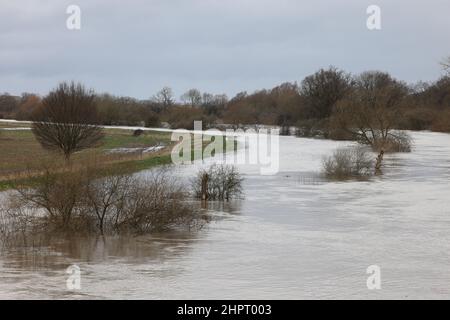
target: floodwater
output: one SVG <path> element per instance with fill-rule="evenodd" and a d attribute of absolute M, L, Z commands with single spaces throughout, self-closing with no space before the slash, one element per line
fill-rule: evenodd
<path fill-rule="evenodd" d="M 253 166 L 243 166 L 245 198 L 225 204 L 210 204 L 209 213 L 215 219 L 203 229 L 189 233 L 176 232 L 136 238 L 53 239 L 50 243 L 43 241 L 27 248 L 0 249 L 0 298 L 71 299 L 129 299 L 301 299 L 306 298 L 337 299 L 450 298 L 450 135 L 425 132 L 413 133 L 415 145 L 412 153 L 387 156 L 384 175 L 365 182 L 326 182 L 317 177 L 323 156 L 331 153 L 337 146 L 351 143 L 280 136 L 280 172 L 272 176 L 262 176 Z M 75 264 L 81 269 L 81 290 L 68 290 L 66 268 Z M 367 268 L 372 265 L 380 266 L 381 290 L 367 289 Z M 184 179 L 195 173 L 198 165 L 177 167 L 176 174 Z"/>

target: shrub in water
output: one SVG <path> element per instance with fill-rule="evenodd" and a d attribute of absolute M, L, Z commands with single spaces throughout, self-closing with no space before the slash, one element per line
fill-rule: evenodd
<path fill-rule="evenodd" d="M 359 147 L 347 148 L 340 148 L 335 151 L 332 156 L 324 158 L 323 163 L 323 171 L 325 176 L 332 179 L 343 180 L 353 178 L 366 178 L 372 175 L 374 171 L 374 161 L 370 152 L 365 147 L 357 146 Z"/>
<path fill-rule="evenodd" d="M 242 178 L 236 167 L 230 165 L 218 164 L 214 164 L 207 168 L 200 170 L 197 175 L 192 181 L 192 185 L 195 197 L 204 200 L 228 200 L 234 197 L 239 197 L 242 193 Z"/>

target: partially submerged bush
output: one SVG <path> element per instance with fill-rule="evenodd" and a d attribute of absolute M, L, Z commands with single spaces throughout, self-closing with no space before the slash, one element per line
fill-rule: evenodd
<path fill-rule="evenodd" d="M 412 139 L 409 134 L 403 131 L 395 131 L 390 133 L 386 138 L 382 139 L 381 138 L 374 141 L 372 147 L 374 151 L 383 151 L 388 153 L 393 152 L 411 152 L 412 146 Z"/>
<path fill-rule="evenodd" d="M 192 187 L 196 198 L 204 200 L 228 200 L 232 198 L 241 196 L 242 192 L 242 185 L 243 179 L 234 165 L 214 164 L 207 168 L 199 171 L 197 175 L 192 181 Z"/>
<path fill-rule="evenodd" d="M 152 172 L 149 177 L 142 179 L 133 179 L 131 187 L 120 194 L 127 193 L 122 202 L 120 201 L 118 206 L 113 206 L 113 222 L 109 224 L 118 231 L 128 231 L 141 234 L 157 231 L 163 231 L 174 228 L 183 227 L 191 228 L 201 222 L 199 213 L 187 202 L 188 194 L 185 190 L 183 185 L 177 183 L 176 179 L 164 171 Z"/>
<path fill-rule="evenodd" d="M 67 171 L 63 173 L 46 168 L 42 175 L 35 179 L 34 188 L 25 185 L 15 184 L 16 193 L 11 195 L 9 199 L 10 203 L 9 207 L 11 215 L 20 214 L 24 212 L 37 211 L 41 212 L 39 221 L 41 225 L 46 225 L 54 229 L 69 229 L 74 230 L 78 229 L 78 222 L 82 212 L 85 176 L 75 171 Z"/>
<path fill-rule="evenodd" d="M 170 174 L 165 170 L 156 171 L 146 178 L 137 178 L 129 174 L 100 176 L 95 167 L 81 170 L 75 170 L 62 173 L 47 170 L 33 188 L 18 185 L 14 194 L 10 196 L 6 219 L 17 223 L 16 227 L 21 228 L 20 232 L 63 232 L 113 234 L 126 232 L 140 234 L 180 227 L 192 227 L 202 221 L 201 217 L 195 209 L 187 203 L 188 195 Z"/>
<path fill-rule="evenodd" d="M 359 147 L 347 148 L 340 148 L 335 151 L 332 156 L 323 159 L 323 171 L 325 176 L 331 179 L 342 180 L 354 178 L 366 178 L 372 175 L 374 171 L 374 161 L 369 151 L 365 147 L 357 146 Z"/>

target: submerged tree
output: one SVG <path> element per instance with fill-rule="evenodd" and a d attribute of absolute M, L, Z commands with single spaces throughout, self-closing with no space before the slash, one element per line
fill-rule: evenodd
<path fill-rule="evenodd" d="M 409 138 L 401 133 L 394 131 L 395 125 L 398 120 L 401 116 L 398 106 L 407 93 L 407 89 L 404 84 L 393 79 L 387 73 L 377 72 L 366 72 L 357 77 L 355 87 L 350 94 L 338 102 L 334 110 L 332 121 L 333 125 L 350 133 L 355 139 L 364 144 L 370 145 L 377 150 L 385 150 L 391 148 L 400 148 L 392 151 L 408 151 L 409 147 Z"/>
<path fill-rule="evenodd" d="M 243 194 L 242 186 L 243 178 L 235 166 L 222 164 L 213 164 L 207 168 L 200 170 L 195 178 L 191 182 L 195 197 L 202 200 L 212 200 L 227 201 L 233 198 L 238 198 Z"/>
<path fill-rule="evenodd" d="M 97 125 L 98 121 L 94 91 L 85 89 L 81 84 L 69 83 L 64 82 L 59 84 L 57 88 L 49 93 L 42 101 L 42 105 L 34 116 L 32 131 L 39 142 L 45 149 L 60 151 L 68 161 L 73 153 L 96 145 L 103 138 L 102 128 Z"/>

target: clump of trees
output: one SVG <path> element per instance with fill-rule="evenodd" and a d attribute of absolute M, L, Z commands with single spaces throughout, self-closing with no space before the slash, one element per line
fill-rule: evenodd
<path fill-rule="evenodd" d="M 202 101 L 202 96 L 201 92 L 197 89 L 194 88 L 189 90 L 181 96 L 181 100 L 183 101 L 185 105 L 188 105 L 192 107 L 198 107 L 201 105 Z"/>
<path fill-rule="evenodd" d="M 312 75 L 306 77 L 302 82 L 300 89 L 300 93 L 305 99 L 306 109 L 309 115 L 309 118 L 318 119 L 325 119 L 330 117 L 333 110 L 333 106 L 349 92 L 352 87 L 352 80 L 351 75 L 334 67 L 331 67 L 327 70 L 321 69 Z"/>
<path fill-rule="evenodd" d="M 433 82 L 407 85 L 384 72 L 377 71 L 365 72 L 359 75 L 353 75 L 334 67 L 319 70 L 298 82 L 287 82 L 268 90 L 259 90 L 253 93 L 240 92 L 230 99 L 225 95 L 202 92 L 196 88 L 188 89 L 177 101 L 173 90 L 169 87 L 164 87 L 147 100 L 140 100 L 128 97 L 118 97 L 106 94 L 96 95 L 95 100 L 98 110 L 98 120 L 101 125 L 116 125 L 159 126 L 166 123 L 173 128 L 191 128 L 193 120 L 201 120 L 209 126 L 226 123 L 236 126 L 253 124 L 277 125 L 281 127 L 283 132 L 288 132 L 287 127 L 297 127 L 297 135 L 341 139 L 373 140 L 371 136 L 365 139 L 364 135 L 372 135 L 370 131 L 361 135 L 349 130 L 354 128 L 341 126 L 346 123 L 361 124 L 369 119 L 363 119 L 363 114 L 370 113 L 372 126 L 381 119 L 383 123 L 375 126 L 384 128 L 374 131 L 375 136 L 380 136 L 382 140 L 386 139 L 385 125 L 389 125 L 393 129 L 428 130 L 450 132 L 450 62 L 447 58 L 442 64 L 445 74 L 439 79 Z M 0 96 L 0 117 L 30 120 L 41 103 L 40 98 L 36 95 L 24 94 L 21 98 L 5 94 Z M 359 112 L 359 119 L 349 119 L 350 110 Z M 335 120 L 343 117 L 343 111 L 347 114 L 344 122 Z"/>
<path fill-rule="evenodd" d="M 41 99 L 37 94 L 24 93 L 20 96 L 13 96 L 7 93 L 0 95 L 0 119 L 3 119 L 30 120 L 34 112 L 40 107 L 41 103 Z"/>
<path fill-rule="evenodd" d="M 219 164 L 213 164 L 206 168 L 201 169 L 191 183 L 194 195 L 197 199 L 206 200 L 212 200 L 227 201 L 233 198 L 240 197 L 242 194 L 242 185 L 243 179 L 236 167 L 231 165 Z"/>
<path fill-rule="evenodd" d="M 251 94 L 244 92 L 239 93 L 232 99 L 228 103 L 223 113 L 223 122 L 234 125 L 259 124 L 286 126 L 293 126 L 304 113 L 303 97 L 299 94 L 299 89 L 297 83 L 285 83 L 270 90 L 261 90 Z"/>
<path fill-rule="evenodd" d="M 81 84 L 72 83 L 60 83 L 57 88 L 49 93 L 42 101 L 42 105 L 34 114 L 33 118 L 32 131 L 36 138 L 43 147 L 50 150 L 56 150 L 61 152 L 68 161 L 73 153 L 93 146 L 100 142 L 103 136 L 102 129 L 98 124 L 98 117 L 95 100 L 95 95 L 93 91 L 85 89 Z"/>
<path fill-rule="evenodd" d="M 96 95 L 96 103 L 98 111 L 99 123 L 106 125 L 138 126 L 156 127 L 160 126 L 160 118 L 159 113 L 161 110 L 159 105 L 151 101 L 142 101 L 128 97 L 116 97 L 108 94 Z"/>
<path fill-rule="evenodd" d="M 169 87 L 164 87 L 154 95 L 153 100 L 154 101 L 159 104 L 163 109 L 167 108 L 171 106 L 175 103 L 173 90 Z"/>
<path fill-rule="evenodd" d="M 7 93 L 0 95 L 0 119 L 7 118 L 13 118 L 15 117 L 18 110 L 19 103 L 20 99 L 20 97 L 13 96 Z"/>
<path fill-rule="evenodd" d="M 35 94 L 24 93 L 21 97 L 19 102 L 17 111 L 15 115 L 16 120 L 28 120 L 32 119 L 33 115 L 42 107 L 42 101 L 41 97 Z"/>

